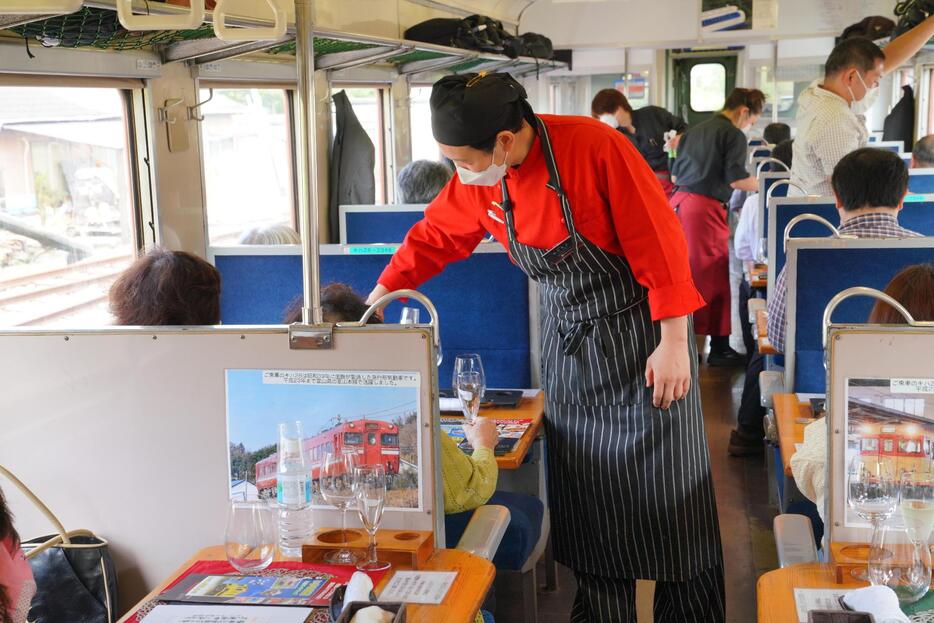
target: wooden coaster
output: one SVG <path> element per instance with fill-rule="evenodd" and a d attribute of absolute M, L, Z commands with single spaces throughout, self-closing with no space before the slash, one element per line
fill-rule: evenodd
<path fill-rule="evenodd" d="M 391 563 L 395 567 L 419 569 L 434 551 L 434 540 L 432 531 L 396 530 L 378 530 L 377 535 L 377 551 L 379 560 Z M 369 542 L 369 537 L 364 530 L 348 530 L 344 532 L 338 529 L 322 528 L 313 533 L 311 542 L 304 544 L 302 548 L 302 561 L 308 563 L 322 563 L 328 553 L 344 548 L 365 553 Z"/>

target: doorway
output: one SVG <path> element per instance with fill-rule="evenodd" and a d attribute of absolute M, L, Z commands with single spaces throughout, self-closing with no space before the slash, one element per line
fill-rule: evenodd
<path fill-rule="evenodd" d="M 736 84 L 737 56 L 733 55 L 712 56 L 706 55 L 699 57 L 695 56 L 675 58 L 673 64 L 674 99 L 676 106 L 676 111 L 689 125 L 693 125 L 710 117 L 710 115 L 722 109 L 725 99 Z"/>

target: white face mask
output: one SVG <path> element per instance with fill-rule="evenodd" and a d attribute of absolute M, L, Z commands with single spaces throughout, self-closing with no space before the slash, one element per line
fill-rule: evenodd
<path fill-rule="evenodd" d="M 599 116 L 599 120 L 604 123 L 615 129 L 619 128 L 619 123 L 615 115 L 608 113 L 604 113 Z"/>
<path fill-rule="evenodd" d="M 456 170 L 462 184 L 466 185 L 489 186 L 495 186 L 506 174 L 508 167 L 507 163 L 508 155 L 507 151 L 501 165 L 495 164 L 495 154 L 491 165 L 486 169 L 479 172 L 475 172 L 455 164 Z"/>
<path fill-rule="evenodd" d="M 849 105 L 854 114 L 863 115 L 870 110 L 878 98 L 880 90 L 878 86 L 871 88 L 868 87 L 859 72 L 856 74 L 864 88 L 865 92 L 863 99 L 857 101 L 851 89 L 847 87 L 853 100 Z"/>

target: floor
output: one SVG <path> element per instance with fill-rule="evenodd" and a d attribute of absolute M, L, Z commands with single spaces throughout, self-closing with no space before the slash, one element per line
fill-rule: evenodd
<path fill-rule="evenodd" d="M 756 581 L 761 574 L 778 567 L 771 527 L 776 510 L 768 505 L 768 485 L 763 457 L 737 458 L 728 456 L 727 449 L 730 432 L 735 424 L 736 408 L 740 400 L 743 378 L 741 369 L 701 367 L 701 388 L 707 435 L 710 447 L 725 562 L 727 617 L 728 623 L 749 623 L 756 620 Z M 540 592 L 538 596 L 538 623 L 564 623 L 568 621 L 575 590 L 575 583 L 572 573 L 559 565 L 559 589 L 554 592 Z M 639 623 L 651 623 L 652 582 L 644 582 L 638 587 Z M 545 577 L 540 566 L 539 579 Z"/>

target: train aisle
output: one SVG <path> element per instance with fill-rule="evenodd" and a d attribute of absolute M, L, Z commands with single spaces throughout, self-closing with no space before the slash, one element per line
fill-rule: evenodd
<path fill-rule="evenodd" d="M 767 475 L 762 457 L 737 458 L 726 455 L 730 432 L 735 427 L 735 414 L 742 390 L 743 374 L 737 368 L 712 368 L 705 365 L 700 368 L 702 398 L 707 432 L 710 447 L 725 560 L 727 615 L 728 623 L 748 623 L 756 620 L 756 581 L 761 574 L 778 567 L 771 525 L 776 510 L 769 506 Z M 567 622 L 574 597 L 575 581 L 569 570 L 559 566 L 559 591 L 539 594 L 539 623 Z M 651 583 L 639 587 L 639 623 L 651 623 Z M 539 566 L 540 582 L 544 577 L 544 568 Z"/>

